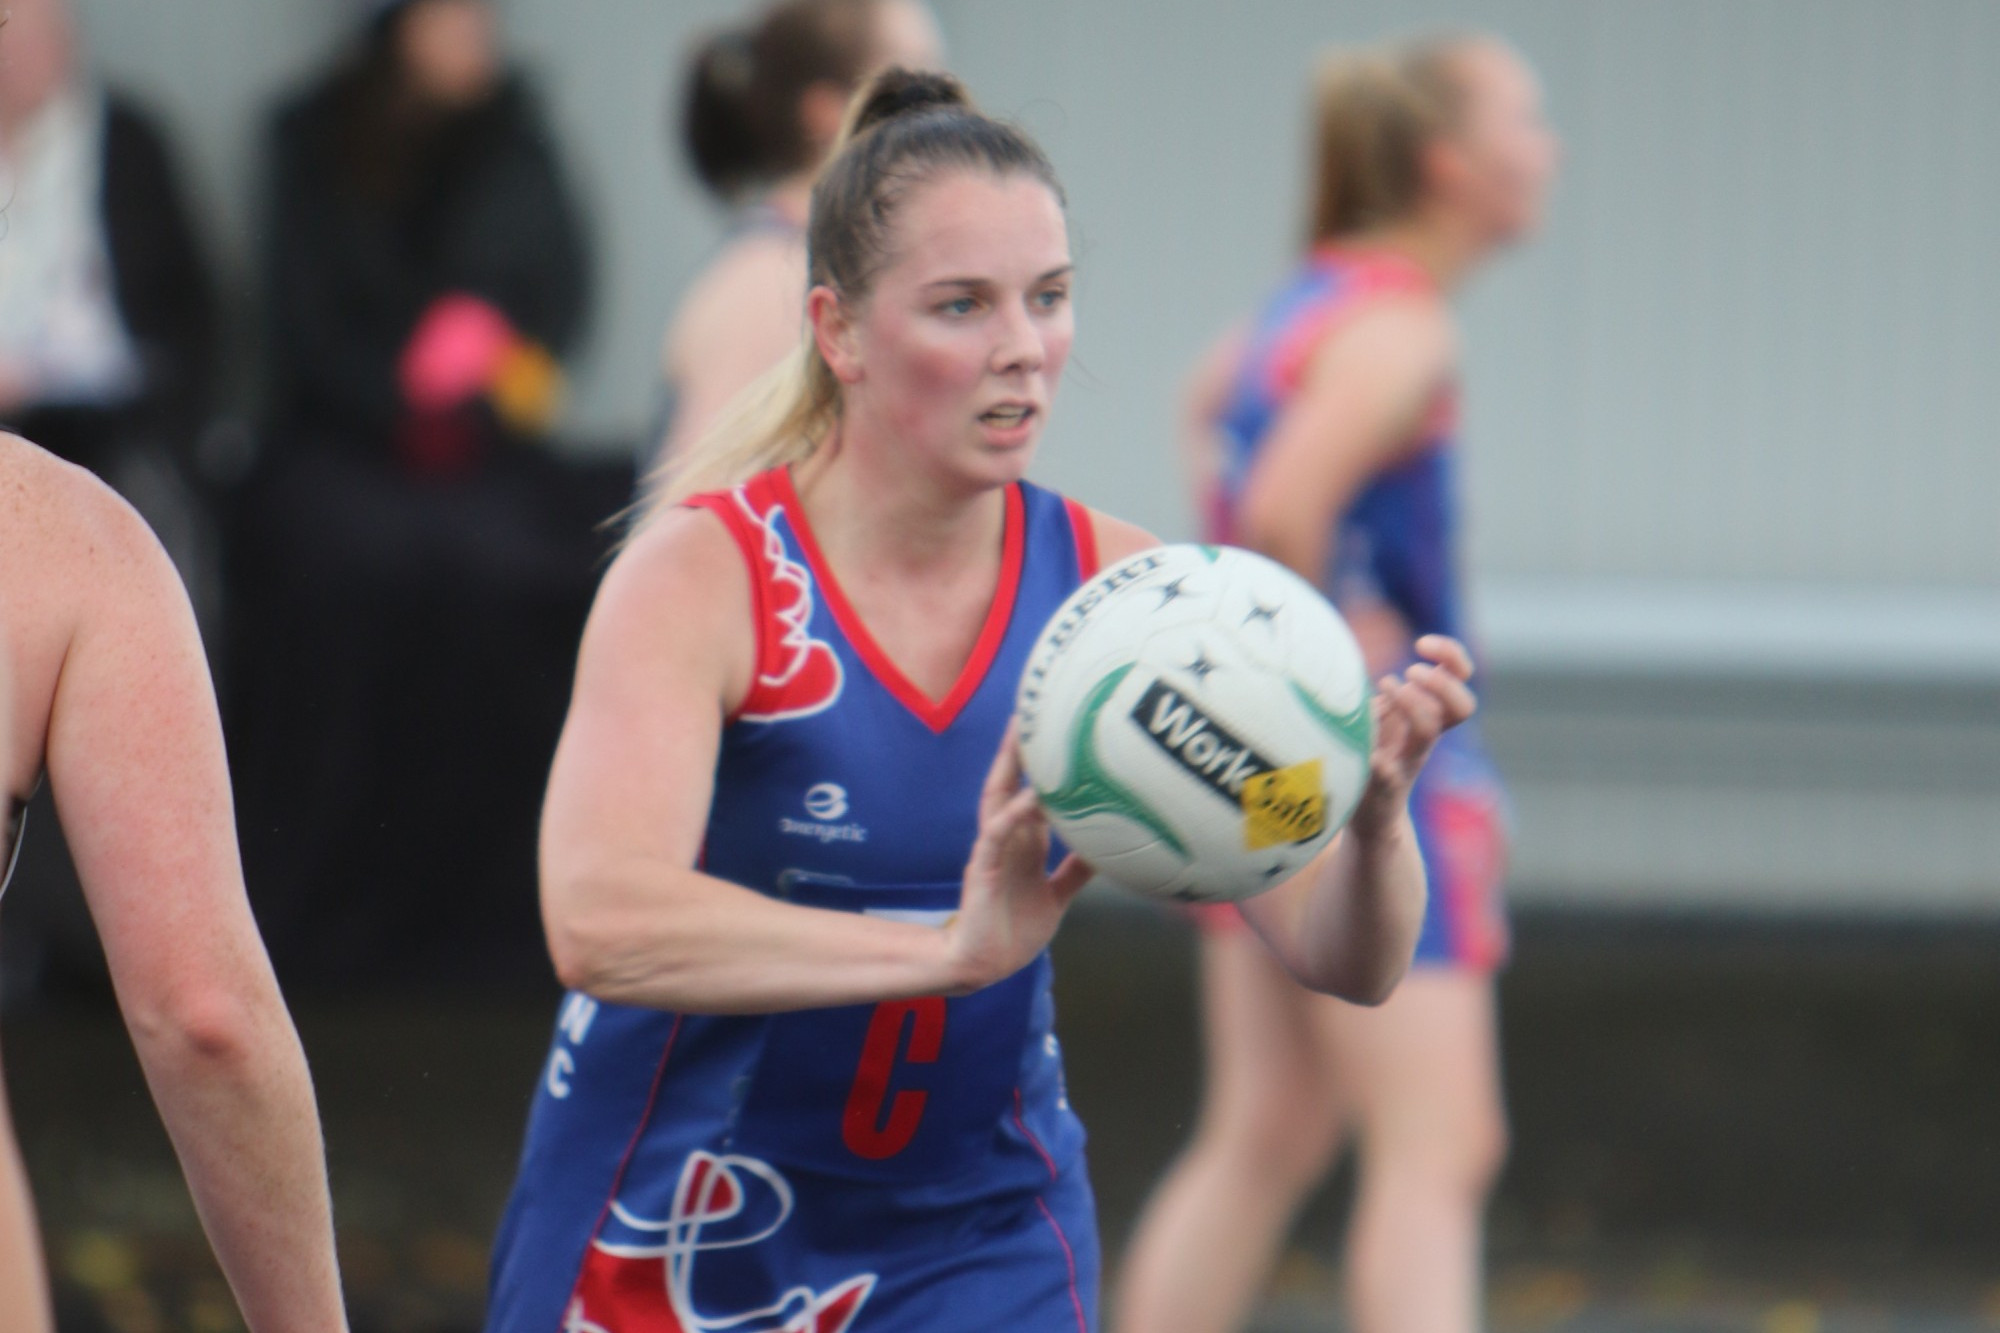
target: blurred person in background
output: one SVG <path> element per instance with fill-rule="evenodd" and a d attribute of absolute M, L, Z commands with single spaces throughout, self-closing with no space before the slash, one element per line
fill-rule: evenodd
<path fill-rule="evenodd" d="M 166 554 L 138 516 L 97 480 L 17 437 L 0 433 L 0 893 L 22 834 L 21 807 L 44 778 L 52 788 L 128 1029 L 210 1241 L 252 1333 L 338 1333 L 344 1326 L 321 1134 L 307 1065 L 245 899 L 216 703 L 191 606 Z M 0 1330 L 35 1333 L 54 1327 L 34 1216 L 4 1094 L 0 1089 Z"/>
<path fill-rule="evenodd" d="M 247 606 L 239 646 L 239 774 L 260 913 L 287 979 L 339 983 L 545 968 L 533 905 L 531 830 L 537 794 L 563 706 L 562 670 L 587 601 L 593 548 L 578 556 L 549 515 L 565 486 L 565 464 L 547 448 L 562 396 L 560 358 L 577 346 L 589 310 L 587 240 L 536 97 L 505 61 L 495 10 L 483 0 L 407 0 L 369 5 L 356 41 L 329 72 L 278 111 L 270 140 L 265 268 L 269 364 L 262 456 L 244 497 L 237 565 Z"/>
<path fill-rule="evenodd" d="M 836 137 L 848 99 L 869 71 L 891 65 L 919 71 L 942 67 L 942 42 L 934 17 L 920 0 L 787 0 L 767 7 L 745 25 L 711 34 L 691 59 L 682 101 L 680 130 L 690 162 L 705 188 L 736 211 L 730 236 L 681 301 L 665 338 L 661 364 L 670 399 L 664 449 L 676 454 L 704 432 L 725 403 L 799 345 L 807 270 L 805 231 L 812 182 Z"/>
<path fill-rule="evenodd" d="M 197 481 L 196 445 L 213 404 L 217 316 L 210 276 L 163 133 L 139 107 L 95 78 L 83 65 L 73 18 L 63 0 L 10 0 L 0 29 L 0 420 L 108 481 L 137 506 L 165 543 L 207 617 L 216 597 L 212 524 Z"/>
<path fill-rule="evenodd" d="M 1215 538 L 1264 552 L 1325 588 L 1354 628 L 1376 674 L 1401 671 L 1422 635 L 1464 637 L 1455 491 L 1457 335 L 1449 298 L 1481 265 L 1537 227 L 1559 155 L 1532 71 L 1507 45 L 1483 36 L 1441 36 L 1380 51 L 1335 53 L 1320 68 L 1310 248 L 1291 278 L 1243 330 L 1225 337 L 1197 373 L 1190 396 L 1192 458 Z M 1482 1211 L 1506 1150 L 1493 979 L 1508 946 L 1500 896 L 1507 834 L 1501 786 L 1474 724 L 1447 733 L 1411 797 L 1431 893 L 1415 968 L 1388 1004 L 1366 1011 L 1304 990 L 1275 965 L 1230 909 L 1204 912 L 1201 952 L 1207 1084 L 1195 1136 L 1142 1217 L 1125 1265 L 1117 1317 L 1131 1333 L 1217 1333 L 1244 1327 L 1297 1208 L 1350 1140 L 1359 1149 L 1359 1190 L 1349 1231 L 1346 1288 L 1357 1333 L 1451 1333 L 1481 1326 Z"/>

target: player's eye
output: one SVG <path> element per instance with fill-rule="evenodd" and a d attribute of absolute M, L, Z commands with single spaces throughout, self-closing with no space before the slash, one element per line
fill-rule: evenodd
<path fill-rule="evenodd" d="M 1038 291 L 1033 299 L 1038 309 L 1051 310 L 1058 308 L 1067 301 L 1069 294 L 1066 286 L 1055 286 Z"/>
<path fill-rule="evenodd" d="M 940 313 L 956 316 L 963 316 L 971 314 L 976 308 L 976 301 L 971 296 L 960 296 L 946 301 L 939 306 Z"/>

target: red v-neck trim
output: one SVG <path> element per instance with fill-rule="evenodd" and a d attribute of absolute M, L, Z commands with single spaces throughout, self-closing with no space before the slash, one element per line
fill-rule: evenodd
<path fill-rule="evenodd" d="M 1018 482 L 1006 488 L 1001 572 L 987 616 L 970 655 L 952 689 L 941 701 L 929 698 L 887 657 L 845 595 L 822 554 L 786 467 L 775 471 L 775 480 L 795 534 L 829 610 L 865 666 L 890 693 L 933 732 L 945 732 L 981 686 L 1005 637 L 1019 589 L 1024 550 L 1024 507 Z"/>

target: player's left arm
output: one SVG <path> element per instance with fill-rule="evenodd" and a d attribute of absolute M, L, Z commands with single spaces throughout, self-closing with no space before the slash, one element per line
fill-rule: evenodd
<path fill-rule="evenodd" d="M 1285 884 L 1243 902 L 1239 909 L 1295 979 L 1309 988 L 1360 1004 L 1380 1004 L 1390 995 L 1410 966 L 1424 917 L 1428 884 L 1408 806 L 1411 788 L 1441 734 L 1472 717 L 1477 703 L 1468 683 L 1472 670 L 1469 652 L 1453 638 L 1431 635 L 1417 640 L 1418 661 L 1399 676 L 1385 676 L 1377 683 L 1376 736 L 1368 785 L 1349 823 L 1328 849 Z M 1104 568 L 1159 544 L 1158 538 L 1133 524 L 1093 511 L 1090 516 Z"/>
<path fill-rule="evenodd" d="M 1241 912 L 1300 984 L 1358 1004 L 1373 1005 L 1385 1001 L 1410 967 L 1424 917 L 1428 884 L 1408 806 L 1411 788 L 1440 735 L 1471 717 L 1477 705 L 1469 685 L 1472 660 L 1463 646 L 1446 636 L 1427 635 L 1414 645 L 1421 659 L 1400 675 L 1380 679 L 1375 702 L 1376 736 L 1368 784 L 1349 823 L 1328 849 L 1291 881 L 1239 905 Z"/>
<path fill-rule="evenodd" d="M 76 515 L 61 565 L 81 609 L 57 680 L 45 748 L 46 771 L 89 909 L 100 933 L 117 999 L 207 1233 L 252 1333 L 336 1333 L 344 1328 L 323 1149 L 307 1064 L 256 930 L 238 862 L 231 797 L 214 697 L 189 602 L 169 559 L 137 515 L 91 477 L 67 469 L 52 477 L 48 502 Z"/>

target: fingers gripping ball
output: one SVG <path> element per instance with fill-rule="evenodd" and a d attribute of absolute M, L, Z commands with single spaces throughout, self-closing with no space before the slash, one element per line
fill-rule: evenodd
<path fill-rule="evenodd" d="M 1343 620 L 1308 583 L 1269 559 L 1235 548 L 1175 544 L 1146 551 L 1100 573 L 1077 590 L 1052 617 L 1030 655 L 1017 698 L 1023 764 L 1045 810 L 1064 841 L 1102 874 L 1142 893 L 1184 901 L 1236 901 L 1275 886 L 1308 862 L 1349 819 L 1367 781 L 1374 726 L 1368 677 L 1359 648 Z"/>

